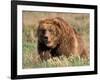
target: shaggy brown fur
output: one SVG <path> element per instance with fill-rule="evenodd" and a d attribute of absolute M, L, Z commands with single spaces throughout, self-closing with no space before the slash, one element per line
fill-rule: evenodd
<path fill-rule="evenodd" d="M 38 51 L 40 56 L 42 60 L 46 60 L 50 58 L 50 57 L 61 56 L 59 55 L 64 55 L 68 57 L 72 55 L 77 56 L 79 56 L 83 58 L 87 58 L 88 54 L 86 48 L 82 39 L 78 33 L 71 27 L 69 26 L 67 22 L 66 22 L 61 18 L 57 17 L 55 18 L 47 19 L 40 21 L 39 26 L 37 31 L 38 35 Z"/>

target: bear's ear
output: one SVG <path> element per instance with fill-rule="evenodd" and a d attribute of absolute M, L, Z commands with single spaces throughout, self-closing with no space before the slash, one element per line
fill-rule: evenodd
<path fill-rule="evenodd" d="M 59 28 L 63 30 L 64 29 L 69 25 L 65 22 L 67 21 L 63 21 L 65 20 L 59 17 L 57 17 L 53 19 L 55 24 L 57 24 Z"/>
<path fill-rule="evenodd" d="M 54 23 L 55 24 L 61 29 L 62 24 L 60 20 L 59 21 L 59 17 L 57 17 L 53 19 Z"/>
<path fill-rule="evenodd" d="M 39 25 L 40 25 L 45 21 L 43 19 L 39 21 Z"/>

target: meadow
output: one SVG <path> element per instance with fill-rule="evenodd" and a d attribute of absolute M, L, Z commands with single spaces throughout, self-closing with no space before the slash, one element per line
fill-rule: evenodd
<path fill-rule="evenodd" d="M 42 68 L 57 67 L 61 67 L 78 66 L 82 66 L 89 65 L 89 59 L 85 60 L 81 59 L 83 58 L 73 56 L 73 55 L 68 58 L 65 56 L 56 57 L 49 59 L 46 61 L 41 61 L 41 59 L 39 57 L 37 49 L 37 30 L 38 24 L 41 19 L 54 17 L 60 17 L 67 21 L 68 22 L 70 26 L 74 27 L 77 32 L 81 35 L 85 42 L 88 49 L 88 53 L 89 51 L 89 14 L 85 13 L 62 13 L 40 12 L 23 11 L 22 18 L 23 18 L 23 22 L 22 25 L 23 23 L 22 39 L 23 39 L 22 42 L 22 65 L 23 69 L 30 68 Z"/>

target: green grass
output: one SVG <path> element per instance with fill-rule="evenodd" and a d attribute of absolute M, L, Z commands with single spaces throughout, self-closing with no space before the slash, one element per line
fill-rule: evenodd
<path fill-rule="evenodd" d="M 26 43 L 23 45 L 23 54 L 24 52 L 23 59 L 23 68 L 42 68 L 57 67 L 61 67 L 76 66 L 80 66 L 89 65 L 89 60 L 85 60 L 79 57 L 71 56 L 68 58 L 65 56 L 63 56 L 51 58 L 46 61 L 44 60 L 45 61 L 41 61 L 38 54 L 36 49 L 37 45 L 36 44 Z"/>

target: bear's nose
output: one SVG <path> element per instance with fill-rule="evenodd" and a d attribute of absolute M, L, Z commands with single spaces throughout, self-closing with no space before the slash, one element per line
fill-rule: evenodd
<path fill-rule="evenodd" d="M 44 36 L 44 39 L 48 40 L 48 37 L 46 36 Z"/>
<path fill-rule="evenodd" d="M 49 34 L 48 30 L 47 32 L 46 30 L 44 37 L 47 41 L 48 40 Z"/>

